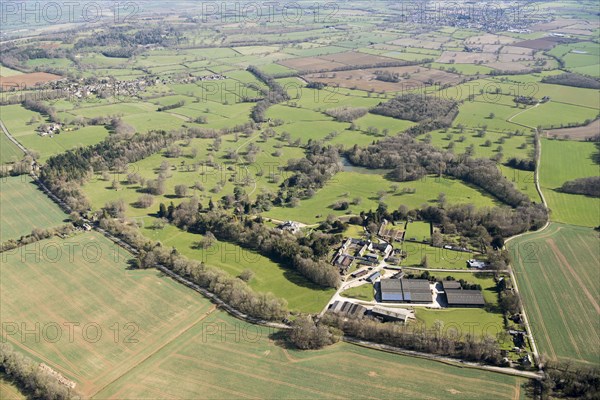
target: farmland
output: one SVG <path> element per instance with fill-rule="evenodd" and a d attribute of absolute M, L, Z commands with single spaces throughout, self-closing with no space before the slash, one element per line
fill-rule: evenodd
<path fill-rule="evenodd" d="M 556 190 L 561 187 L 563 183 L 570 180 L 598 175 L 598 166 L 593 156 L 597 151 L 594 143 L 586 142 L 573 142 L 550 140 L 543 139 L 542 144 L 542 156 L 540 172 L 540 181 L 542 189 L 552 213 L 551 217 L 553 221 L 577 225 L 594 227 L 600 225 L 600 210 L 596 199 L 589 197 L 560 192 Z"/>
<path fill-rule="evenodd" d="M 600 279 L 597 266 L 600 261 L 598 254 L 599 239 L 597 233 L 588 228 L 552 223 L 549 228 L 542 232 L 524 236 L 510 242 L 509 248 L 513 257 L 516 277 L 532 326 L 533 333 L 540 352 L 550 359 L 583 363 L 597 363 L 600 356 L 598 350 L 600 346 L 599 327 L 598 287 L 594 284 Z"/>
<path fill-rule="evenodd" d="M 97 394 L 98 398 L 139 396 L 144 397 L 163 397 L 168 394 L 180 398 L 193 398 L 208 392 L 220 397 L 250 395 L 248 396 L 287 398 L 310 397 L 340 397 L 366 398 L 375 390 L 381 398 L 437 398 L 446 397 L 448 392 L 455 393 L 466 399 L 492 395 L 496 398 L 521 398 L 524 394 L 522 379 L 434 363 L 429 361 L 404 357 L 341 343 L 323 350 L 308 352 L 300 352 L 279 347 L 268 338 L 273 332 L 263 328 L 244 324 L 216 311 L 203 321 L 182 334 L 176 341 L 164 347 L 153 357 L 142 363 Z M 423 374 L 433 377 L 432 383 L 423 388 L 418 377 Z M 385 381 L 406 383 L 400 385 L 386 385 Z"/>
<path fill-rule="evenodd" d="M 20 177 L 12 177 L 0 179 L 0 191 L 2 195 L 2 205 L 0 212 L 2 222 L 0 232 L 1 242 L 11 239 L 18 239 L 20 236 L 30 234 L 34 228 L 50 228 L 62 225 L 68 216 L 61 211 L 59 207 L 48 198 L 32 181 L 30 177 L 26 176 Z"/>
<path fill-rule="evenodd" d="M 74 340 L 70 342 L 66 336 L 56 343 L 46 340 L 21 340 L 20 333 L 6 336 L 11 344 L 39 362 L 43 362 L 77 383 L 77 388 L 90 396 L 196 324 L 212 309 L 210 303 L 195 293 L 168 278 L 162 277 L 154 270 L 136 271 L 127 269 L 130 255 L 119 249 L 98 233 L 86 233 L 64 241 L 48 240 L 5 255 L 7 261 L 2 263 L 2 322 L 20 321 L 31 330 L 35 323 L 63 325 L 66 321 L 73 321 Z M 81 329 L 90 324 L 95 326 L 88 333 L 93 340 L 84 340 L 87 334 Z M 28 303 L 36 307 L 24 307 Z"/>
<path fill-rule="evenodd" d="M 12 27 L 3 30 L 0 62 L 0 118 L 10 132 L 0 138 L 0 241 L 8 250 L 2 255 L 1 321 L 60 325 L 76 320 L 76 338 L 91 333 L 82 327 L 94 323 L 104 334 L 97 340 L 22 341 L 23 325 L 10 325 L 17 330 L 8 336 L 17 351 L 44 363 L 76 383 L 84 398 L 525 398 L 525 379 L 338 342 L 338 334 L 362 336 L 360 329 L 351 332 L 351 322 L 370 328 L 364 337 L 386 343 L 407 343 L 387 321 L 351 321 L 342 333 L 317 317 L 339 290 L 348 302 L 375 301 L 372 284 L 349 288 L 347 275 L 366 265 L 388 277 L 401 269 L 407 278 L 454 279 L 481 285 L 485 306 L 481 308 L 446 307 L 443 294 L 436 307 L 406 304 L 415 310 L 413 325 L 491 339 L 478 355 L 477 346 L 450 344 L 437 354 L 507 366 L 524 378 L 536 375 L 540 359 L 530 344 L 519 340 L 532 332 L 541 354 L 552 360 L 598 366 L 598 234 L 591 229 L 600 225 L 598 199 L 559 191 L 564 182 L 598 176 L 598 143 L 592 142 L 600 116 L 597 5 L 589 0 L 536 3 L 537 13 L 503 2 L 496 18 L 466 17 L 443 1 L 423 21 L 420 11 L 405 3 L 348 1 L 320 5 L 304 0 L 285 7 L 273 20 L 237 18 L 239 5 L 146 2 L 134 14 L 120 20 L 32 26 L 10 16 Z M 155 268 L 163 265 L 222 298 L 251 318 L 265 318 L 264 326 L 247 325 Z M 34 229 L 67 225 L 70 237 L 40 240 Z M 34 175 L 73 211 L 68 217 L 29 178 Z M 486 261 L 495 274 L 470 271 L 465 260 Z M 19 397 L 7 380 L 0 380 L 1 397 Z M 465 304 L 481 306 L 478 295 L 464 294 Z M 436 348 L 430 336 L 421 342 L 423 351 Z M 291 24 L 288 6 L 303 8 Z M 100 234 L 105 228 L 119 238 L 115 244 Z M 512 261 L 502 246 L 513 235 L 526 234 L 508 243 Z M 7 138 L 12 136 L 27 149 L 26 155 Z M 516 274 L 519 291 L 513 291 L 511 267 Z M 532 326 L 521 315 L 519 295 Z M 458 2 L 478 12 L 481 4 Z M 293 328 L 293 335 L 266 326 Z M 534 177 L 537 176 L 546 202 L 543 204 Z M 548 392 L 551 398 L 578 397 Z M 552 221 L 544 232 L 530 233 Z"/>

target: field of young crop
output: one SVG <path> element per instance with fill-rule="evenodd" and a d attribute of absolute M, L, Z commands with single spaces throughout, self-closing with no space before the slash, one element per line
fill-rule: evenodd
<path fill-rule="evenodd" d="M 593 227 L 600 225 L 600 210 L 598 206 L 598 199 L 581 195 L 568 194 L 557 191 L 564 182 L 579 178 L 597 176 L 599 167 L 595 160 L 598 150 L 592 142 L 578 142 L 550 140 L 542 139 L 542 157 L 540 169 L 540 179 L 541 187 L 551 211 L 551 220 L 570 224 Z"/>
<path fill-rule="evenodd" d="M 214 307 L 206 299 L 169 278 L 162 276 L 155 270 L 130 270 L 127 263 L 131 256 L 98 233 L 86 233 L 64 240 L 46 240 L 7 254 L 0 268 L 2 274 L 1 291 L 3 335 L 14 348 L 49 366 L 77 383 L 77 389 L 91 396 L 176 339 L 193 326 L 198 325 Z M 20 335 L 26 329 L 38 332 L 38 341 L 33 334 Z"/>
<path fill-rule="evenodd" d="M 449 392 L 464 399 L 474 399 L 485 396 L 503 399 L 524 399 L 523 379 L 510 376 L 451 366 L 420 359 L 408 358 L 342 343 L 317 351 L 301 352 L 281 347 L 270 339 L 275 332 L 268 329 L 241 323 L 217 311 L 184 333 L 177 339 L 97 394 L 97 398 L 163 397 L 169 395 L 179 398 L 194 398 L 210 393 L 215 397 L 323 398 L 369 398 L 375 391 L 381 399 L 404 398 L 446 398 Z M 426 374 L 430 383 L 423 387 L 422 380 Z"/>
<path fill-rule="evenodd" d="M 557 360 L 597 364 L 600 354 L 600 320 L 599 291 L 597 283 L 600 278 L 598 267 L 600 260 L 598 253 L 599 242 L 598 233 L 589 228 L 553 223 L 545 231 L 526 235 L 510 242 L 508 246 L 513 256 L 516 277 L 537 345 L 540 352 L 553 360 Z"/>
<path fill-rule="evenodd" d="M 23 158 L 24 154 L 2 131 L 0 137 L 0 164 L 4 164 L 18 161 Z"/>
<path fill-rule="evenodd" d="M 25 175 L 24 176 L 3 178 L 0 179 L 0 192 L 2 195 L 2 206 L 0 209 L 1 222 L 0 235 L 0 242 L 4 242 L 10 239 L 18 239 L 23 235 L 30 234 L 33 228 L 49 228 L 62 225 L 68 216 L 62 212 L 60 208 L 54 203 L 34 184 L 29 176 Z"/>

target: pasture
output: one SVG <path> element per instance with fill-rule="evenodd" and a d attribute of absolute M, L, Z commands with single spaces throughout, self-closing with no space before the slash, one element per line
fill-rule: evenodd
<path fill-rule="evenodd" d="M 4 242 L 10 239 L 18 239 L 23 235 L 30 234 L 33 228 L 49 228 L 62 225 L 68 216 L 54 203 L 34 184 L 29 176 L 25 175 L 18 177 L 9 177 L 0 179 L 0 199 L 2 206 L 0 209 L 0 215 L 2 223 L 0 225 L 0 242 Z"/>
<path fill-rule="evenodd" d="M 301 201 L 299 207 L 275 207 L 263 215 L 280 220 L 293 220 L 309 224 L 318 222 L 330 215 L 338 216 L 359 214 L 363 210 L 376 210 L 380 201 L 384 202 L 390 211 L 396 209 L 403 204 L 410 208 L 420 208 L 423 204 L 436 203 L 440 193 L 445 193 L 448 204 L 460 204 L 473 203 L 479 207 L 497 205 L 496 201 L 483 192 L 460 181 L 448 178 L 429 177 L 416 181 L 398 183 L 386 179 L 383 172 L 348 166 L 347 170 L 339 173 L 331 179 L 326 186 L 318 191 L 312 198 Z M 338 202 L 349 202 L 348 210 L 335 210 L 334 205 Z"/>
<path fill-rule="evenodd" d="M 2 375 L 0 378 L 0 398 L 4 400 L 24 400 L 27 398 L 21 392 L 18 387 L 15 386 L 12 382 L 8 380 Z"/>
<path fill-rule="evenodd" d="M 598 150 L 592 142 L 577 142 L 542 139 L 542 156 L 540 170 L 540 184 L 551 211 L 551 220 L 554 221 L 576 225 L 594 227 L 600 225 L 600 210 L 597 199 L 590 197 L 565 193 L 558 191 L 564 182 L 579 178 L 597 176 L 599 167 L 595 160 Z"/>
<path fill-rule="evenodd" d="M 322 350 L 300 352 L 282 347 L 272 340 L 273 330 L 245 324 L 217 311 L 185 332 L 174 342 L 167 345 L 153 356 L 137 366 L 97 394 L 97 398 L 163 397 L 170 395 L 179 398 L 195 398 L 204 396 L 208 393 L 217 398 L 235 397 L 288 398 L 369 398 L 376 392 L 378 398 L 387 399 L 399 398 L 430 399 L 447 398 L 450 392 L 464 399 L 473 399 L 492 396 L 499 399 L 524 399 L 523 380 L 515 377 L 448 365 L 376 351 L 344 343 L 340 343 Z M 423 375 L 429 376 L 429 384 L 422 386 Z"/>
<path fill-rule="evenodd" d="M 520 291 L 530 322 L 532 331 L 540 353 L 546 355 L 549 359 L 597 365 L 600 355 L 600 308 L 598 304 L 599 290 L 596 283 L 600 280 L 598 267 L 600 260 L 598 252 L 599 244 L 598 233 L 588 228 L 552 223 L 545 231 L 526 235 L 509 242 L 508 247 L 513 257 L 515 274 Z"/>
<path fill-rule="evenodd" d="M 12 163 L 20 160 L 23 158 L 24 154 L 3 132 L 0 132 L 0 164 Z"/>

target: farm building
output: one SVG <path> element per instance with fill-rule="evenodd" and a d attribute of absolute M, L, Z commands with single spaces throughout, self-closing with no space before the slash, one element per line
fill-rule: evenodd
<path fill-rule="evenodd" d="M 422 279 L 385 279 L 380 281 L 380 297 L 382 302 L 420 303 L 431 303 L 433 300 L 429 281 Z"/>
<path fill-rule="evenodd" d="M 442 284 L 444 290 L 460 289 L 462 288 L 459 282 L 457 281 L 443 281 Z"/>
<path fill-rule="evenodd" d="M 368 269 L 363 269 L 358 271 L 357 271 L 351 274 L 351 277 L 354 278 L 359 278 L 367 274 L 368 273 Z"/>
<path fill-rule="evenodd" d="M 467 260 L 467 267 L 470 268 L 483 269 L 488 266 L 488 262 L 487 264 L 486 262 L 473 259 L 469 259 L 471 260 Z"/>
<path fill-rule="evenodd" d="M 485 306 L 485 303 L 482 292 L 478 290 L 469 290 L 455 289 L 445 290 L 448 303 L 448 307 L 481 307 Z"/>
<path fill-rule="evenodd" d="M 376 317 L 386 322 L 405 322 L 409 319 L 415 319 L 415 314 L 413 310 L 403 309 L 399 308 L 395 309 L 389 309 L 375 306 L 371 311 L 371 314 Z"/>
<path fill-rule="evenodd" d="M 330 305 L 328 311 L 349 316 L 356 317 L 361 317 L 366 313 L 367 309 L 359 304 L 354 303 L 346 301 L 336 301 Z"/>
<path fill-rule="evenodd" d="M 375 280 L 381 276 L 380 272 L 376 272 L 372 274 L 367 278 L 367 282 L 368 281 L 372 283 L 376 281 Z"/>

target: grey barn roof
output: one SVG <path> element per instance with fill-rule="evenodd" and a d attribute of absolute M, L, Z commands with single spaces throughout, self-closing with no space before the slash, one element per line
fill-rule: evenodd
<path fill-rule="evenodd" d="M 361 305 L 345 301 L 336 301 L 330 306 L 329 310 L 333 312 L 337 312 L 343 314 L 355 316 L 363 316 L 367 309 Z"/>
<path fill-rule="evenodd" d="M 454 289 L 446 291 L 447 301 L 448 299 L 448 305 L 485 305 L 483 294 L 478 290 L 457 290 Z"/>
<path fill-rule="evenodd" d="M 444 290 L 453 289 L 461 289 L 461 285 L 460 284 L 458 281 L 443 281 L 442 283 Z"/>
<path fill-rule="evenodd" d="M 429 281 L 422 279 L 384 279 L 380 281 L 381 301 L 388 302 L 420 302 L 418 303 L 432 302 L 431 290 Z"/>

